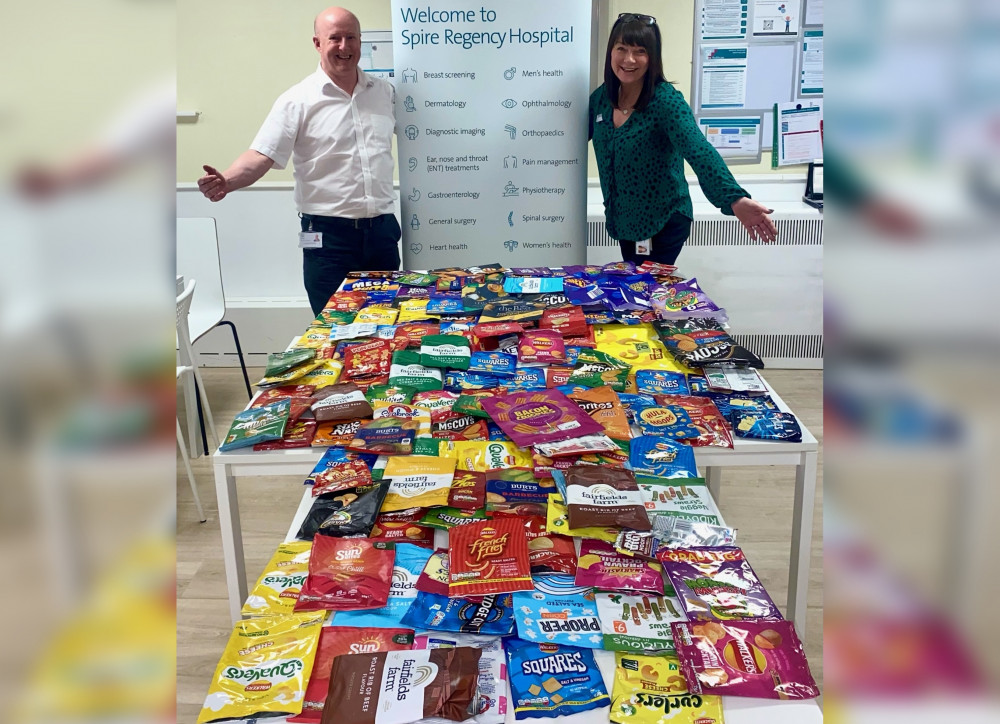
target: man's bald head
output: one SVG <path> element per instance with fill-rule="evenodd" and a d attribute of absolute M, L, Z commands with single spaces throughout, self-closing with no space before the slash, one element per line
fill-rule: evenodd
<path fill-rule="evenodd" d="M 344 23 L 353 23 L 356 32 L 360 34 L 360 23 L 357 17 L 351 12 L 345 8 L 333 6 L 321 11 L 316 17 L 314 21 L 314 36 L 320 37 L 321 31 L 325 32 L 330 26 L 337 25 Z"/>

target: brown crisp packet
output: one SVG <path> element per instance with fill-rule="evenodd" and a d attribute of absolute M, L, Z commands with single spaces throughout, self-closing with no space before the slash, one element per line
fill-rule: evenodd
<path fill-rule="evenodd" d="M 573 530 L 585 527 L 603 527 L 608 526 L 629 528 L 634 530 L 651 531 L 651 525 L 644 506 L 644 502 L 632 472 L 624 469 L 583 465 L 576 465 L 567 469 L 563 474 L 565 478 L 569 528 Z"/>
<path fill-rule="evenodd" d="M 317 421 L 322 422 L 342 420 L 350 420 L 358 418 L 371 418 L 373 411 L 365 396 L 364 392 L 355 384 L 351 382 L 325 386 L 314 393 L 314 397 L 319 399 L 311 406 Z"/>
<path fill-rule="evenodd" d="M 376 714 L 381 721 L 407 722 L 430 717 L 438 717 L 458 722 L 466 720 L 475 711 L 478 697 L 477 687 L 481 649 L 467 647 L 340 655 L 334 659 L 326 702 L 321 724 L 376 724 Z"/>

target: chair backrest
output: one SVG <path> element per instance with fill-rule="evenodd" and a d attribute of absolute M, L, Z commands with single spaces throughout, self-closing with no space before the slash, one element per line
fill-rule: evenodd
<path fill-rule="evenodd" d="M 190 278 L 187 282 L 183 291 L 176 299 L 176 325 L 179 349 L 190 350 L 191 344 L 188 323 L 188 317 L 193 300 L 193 296 L 196 284 L 196 280 Z"/>
<path fill-rule="evenodd" d="M 213 326 L 224 317 L 226 308 L 219 253 L 216 222 L 214 218 L 178 218 L 177 219 L 176 261 L 177 265 L 176 272 L 187 280 L 193 279 L 199 281 L 199 293 L 191 316 L 199 321 L 199 325 L 192 325 L 192 333 L 196 336 L 204 333 L 205 329 L 194 329 L 194 326 Z M 208 318 L 208 322 L 200 325 L 200 320 Z"/>

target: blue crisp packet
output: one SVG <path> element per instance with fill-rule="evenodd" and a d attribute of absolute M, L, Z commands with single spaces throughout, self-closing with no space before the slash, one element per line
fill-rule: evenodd
<path fill-rule="evenodd" d="M 437 294 L 432 294 L 428 302 L 426 309 L 427 313 L 432 314 L 458 314 L 463 313 L 465 309 L 460 295 L 456 296 Z"/>
<path fill-rule="evenodd" d="M 391 291 L 394 295 L 398 290 L 400 285 L 393 280 L 372 278 L 374 279 L 359 279 L 347 282 L 342 286 L 342 291 L 347 292 L 356 292 L 361 291 L 367 293 L 375 291 Z"/>
<path fill-rule="evenodd" d="M 802 437 L 801 428 L 793 414 L 777 411 L 743 410 L 732 410 L 729 418 L 734 434 L 742 438 L 796 442 L 801 442 Z"/>
<path fill-rule="evenodd" d="M 619 399 L 625 410 L 628 419 L 630 423 L 634 423 L 638 412 L 647 407 L 654 407 L 658 404 L 652 396 L 645 394 L 618 393 Z"/>
<path fill-rule="evenodd" d="M 401 626 L 418 630 L 443 631 L 487 635 L 510 635 L 514 626 L 511 594 L 493 595 L 486 595 L 478 602 L 458 597 L 452 598 L 419 590 L 416 597 L 401 620 Z"/>
<path fill-rule="evenodd" d="M 748 395 L 744 393 L 728 393 L 707 391 L 698 395 L 712 400 L 724 418 L 729 419 L 734 411 L 758 411 L 762 412 L 771 411 L 778 411 L 777 405 L 772 400 L 769 395 Z"/>
<path fill-rule="evenodd" d="M 517 367 L 513 376 L 504 380 L 504 385 L 512 391 L 525 391 L 546 388 L 545 372 L 544 368 L 539 368 Z"/>
<path fill-rule="evenodd" d="M 398 325 L 381 325 L 376 328 L 376 338 L 381 339 L 393 339 Z"/>
<path fill-rule="evenodd" d="M 643 436 L 632 438 L 630 445 L 629 463 L 636 473 L 644 473 L 665 478 L 698 478 L 693 447 L 658 436 Z"/>
<path fill-rule="evenodd" d="M 602 648 L 603 642 L 601 622 L 598 616 L 593 589 L 586 586 L 576 586 L 574 576 L 548 574 L 533 576 L 534 590 L 513 592 L 513 603 L 518 637 L 524 640 L 562 644 L 587 648 Z"/>
<path fill-rule="evenodd" d="M 366 306 L 373 306 L 382 305 L 391 306 L 398 291 L 398 285 L 394 288 L 388 289 L 379 289 L 371 290 L 366 292 Z"/>
<path fill-rule="evenodd" d="M 508 639 L 505 643 L 512 700 L 516 719 L 557 717 L 610 706 L 610 700 L 592 650 L 570 646 L 526 641 L 519 639 Z"/>
<path fill-rule="evenodd" d="M 703 376 L 697 376 L 693 375 L 688 378 L 688 384 L 692 395 L 701 395 L 711 391 L 708 386 L 707 379 Z"/>
<path fill-rule="evenodd" d="M 690 393 L 687 377 L 685 373 L 663 370 L 636 370 L 635 374 L 636 388 L 639 393 L 646 394 L 677 394 L 686 395 Z"/>
<path fill-rule="evenodd" d="M 518 359 L 515 355 L 497 351 L 472 352 L 468 372 L 480 372 L 498 375 L 514 375 Z"/>
<path fill-rule="evenodd" d="M 563 278 L 559 277 L 543 276 L 516 277 L 506 276 L 504 282 L 504 291 L 510 294 L 532 294 L 558 292 L 563 291 Z"/>
<path fill-rule="evenodd" d="M 585 306 L 599 304 L 603 304 L 606 299 L 605 295 L 601 288 L 593 281 L 589 279 L 583 279 L 575 277 L 566 277 L 563 281 L 563 291 L 570 303 L 579 306 Z"/>
<path fill-rule="evenodd" d="M 473 325 L 465 322 L 449 321 L 442 321 L 440 324 L 440 329 L 439 334 L 459 334 L 462 332 L 469 331 Z"/>
<path fill-rule="evenodd" d="M 550 470 L 550 472 L 559 493 L 563 501 L 567 500 L 566 482 L 565 477 L 562 472 L 554 468 Z"/>
<path fill-rule="evenodd" d="M 491 441 L 510 441 L 510 439 L 502 429 L 495 423 L 491 420 L 487 420 L 487 424 L 489 439 Z"/>
<path fill-rule="evenodd" d="M 457 392 L 471 390 L 493 389 L 499 386 L 499 381 L 497 377 L 489 374 L 473 373 L 457 370 L 446 373 L 443 387 L 446 391 Z"/>
<path fill-rule="evenodd" d="M 585 319 L 588 325 L 607 324 L 615 323 L 617 321 L 615 316 L 611 311 L 604 309 L 599 310 L 584 310 Z"/>
<path fill-rule="evenodd" d="M 341 611 L 335 614 L 335 626 L 346 626 L 392 628 L 399 627 L 401 620 L 417 596 L 416 583 L 433 551 L 428 548 L 409 543 L 396 542 L 395 547 L 396 551 L 387 606 L 379 608 L 355 611 Z"/>
<path fill-rule="evenodd" d="M 624 261 L 614 262 L 606 264 L 601 267 L 601 271 L 606 274 L 627 276 L 636 274 L 636 267 L 634 262 Z"/>

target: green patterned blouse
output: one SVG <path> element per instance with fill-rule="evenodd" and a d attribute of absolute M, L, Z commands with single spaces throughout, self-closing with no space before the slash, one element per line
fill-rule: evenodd
<path fill-rule="evenodd" d="M 604 200 L 608 234 L 614 239 L 636 241 L 650 238 L 661 230 L 675 211 L 693 219 L 693 210 L 687 182 L 684 175 L 684 159 L 690 163 L 708 200 L 725 214 L 732 215 L 731 204 L 736 200 L 750 195 L 738 185 L 719 154 L 702 134 L 682 93 L 668 83 L 660 83 L 647 107 L 632 114 L 617 130 L 612 121 L 613 108 L 603 85 L 594 91 L 589 100 L 589 136 L 593 142 Z"/>

